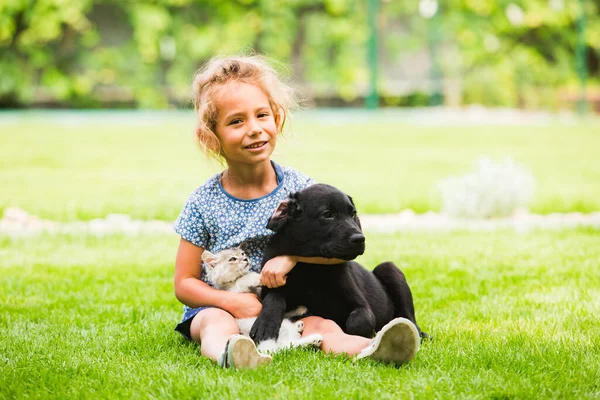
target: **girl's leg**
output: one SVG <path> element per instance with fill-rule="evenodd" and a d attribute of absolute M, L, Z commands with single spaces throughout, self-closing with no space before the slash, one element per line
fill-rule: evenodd
<path fill-rule="evenodd" d="M 193 319 L 190 326 L 190 333 L 193 340 L 201 345 L 201 354 L 217 362 L 222 366 L 226 367 L 243 368 L 253 368 L 263 364 L 271 363 L 272 359 L 270 356 L 259 353 L 251 339 L 240 335 L 238 326 L 232 315 L 225 311 L 217 308 L 208 308 L 199 312 Z"/>
<path fill-rule="evenodd" d="M 356 359 L 369 358 L 379 362 L 400 364 L 410 361 L 416 354 L 420 346 L 420 338 L 416 325 L 406 318 L 396 318 L 384 326 L 377 334 L 373 340 L 359 336 L 346 334 L 335 322 L 318 317 L 311 316 L 303 319 L 305 326 L 303 336 L 318 333 L 324 337 L 321 348 L 325 352 L 337 354 L 344 353 L 351 355 L 357 355 Z"/>
<path fill-rule="evenodd" d="M 335 322 L 319 317 L 312 316 L 301 319 L 304 323 L 304 330 L 302 336 L 318 333 L 323 336 L 323 341 L 321 347 L 322 350 L 328 353 L 338 354 L 345 353 L 349 355 L 354 355 L 359 353 L 371 343 L 371 339 L 366 338 L 359 336 L 346 334 Z"/>
<path fill-rule="evenodd" d="M 190 334 L 193 341 L 201 344 L 201 354 L 213 360 L 218 362 L 221 355 L 225 349 L 225 345 L 230 337 L 235 334 L 239 334 L 239 329 L 232 315 L 222 309 L 214 308 L 208 308 L 201 311 L 194 317 L 190 326 Z"/>

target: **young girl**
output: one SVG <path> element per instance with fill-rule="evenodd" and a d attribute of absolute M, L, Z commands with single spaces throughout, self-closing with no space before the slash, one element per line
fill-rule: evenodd
<path fill-rule="evenodd" d="M 271 362 L 271 356 L 258 352 L 252 340 L 239 334 L 235 318 L 255 317 L 261 312 L 261 303 L 255 294 L 230 292 L 213 289 L 207 281 L 201 259 L 204 249 L 214 252 L 246 243 L 245 248 L 254 269 L 261 273 L 261 283 L 269 287 L 277 287 L 286 284 L 286 274 L 299 262 L 339 264 L 344 260 L 282 256 L 272 259 L 259 271 L 264 249 L 272 232 L 266 229 L 267 221 L 278 205 L 289 194 L 300 190 L 313 183 L 312 179 L 292 169 L 280 166 L 270 159 L 294 98 L 292 90 L 281 81 L 274 69 L 258 56 L 214 59 L 195 75 L 193 86 L 195 111 L 198 119 L 197 137 L 205 152 L 223 159 L 227 167 L 223 172 L 212 177 L 191 194 L 175 224 L 175 230 L 181 237 L 177 254 L 174 278 L 175 295 L 184 305 L 184 316 L 175 329 L 189 339 L 201 344 L 201 353 L 225 367 L 250 368 Z M 419 347 L 419 338 L 416 327 L 409 321 L 399 318 L 384 327 L 373 340 L 358 336 L 347 335 L 334 322 L 315 316 L 303 318 L 305 326 L 303 336 L 319 332 L 323 337 L 322 350 L 334 353 L 358 354 L 357 358 L 368 357 L 385 362 L 406 362 L 413 358 Z"/>

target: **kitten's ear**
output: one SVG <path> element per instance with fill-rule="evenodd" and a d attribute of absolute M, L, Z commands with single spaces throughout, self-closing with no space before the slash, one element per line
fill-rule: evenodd
<path fill-rule="evenodd" d="M 205 251 L 202 254 L 202 260 L 207 267 L 213 269 L 217 261 L 217 257 L 214 254 L 207 250 L 203 250 Z"/>
<path fill-rule="evenodd" d="M 247 244 L 247 243 L 245 240 L 241 242 L 238 246 L 238 248 L 239 248 L 244 251 L 245 251 L 245 247 Z"/>

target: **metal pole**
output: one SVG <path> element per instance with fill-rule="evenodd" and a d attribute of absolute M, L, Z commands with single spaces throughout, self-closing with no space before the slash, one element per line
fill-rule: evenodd
<path fill-rule="evenodd" d="M 377 85 L 379 64 L 378 55 L 378 37 L 377 20 L 379 8 L 379 0 L 367 0 L 367 20 L 369 32 L 369 38 L 367 44 L 367 53 L 369 73 L 369 87 L 367 96 L 365 98 L 365 107 L 369 109 L 376 109 L 379 105 L 379 99 Z"/>
<path fill-rule="evenodd" d="M 441 92 L 442 72 L 439 63 L 439 50 L 441 23 L 440 9 L 438 8 L 437 12 L 430 18 L 428 26 L 429 50 L 431 63 L 430 76 L 432 84 L 432 93 L 428 103 L 433 106 L 441 105 L 443 102 L 443 98 Z"/>
<path fill-rule="evenodd" d="M 580 98 L 578 99 L 577 108 L 578 113 L 582 115 L 586 113 L 588 108 L 586 93 L 587 75 L 588 77 L 587 64 L 587 47 L 585 39 L 586 23 L 585 4 L 585 0 L 579 0 L 580 10 L 580 14 L 577 23 L 577 33 L 576 56 L 576 67 L 580 82 L 581 88 Z"/>

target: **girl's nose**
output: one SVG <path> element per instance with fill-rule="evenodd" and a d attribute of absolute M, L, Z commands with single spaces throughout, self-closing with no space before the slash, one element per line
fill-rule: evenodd
<path fill-rule="evenodd" d="M 250 121 L 248 134 L 250 135 L 254 135 L 261 132 L 263 130 L 262 129 L 259 123 L 260 122 L 255 119 L 251 119 Z"/>

